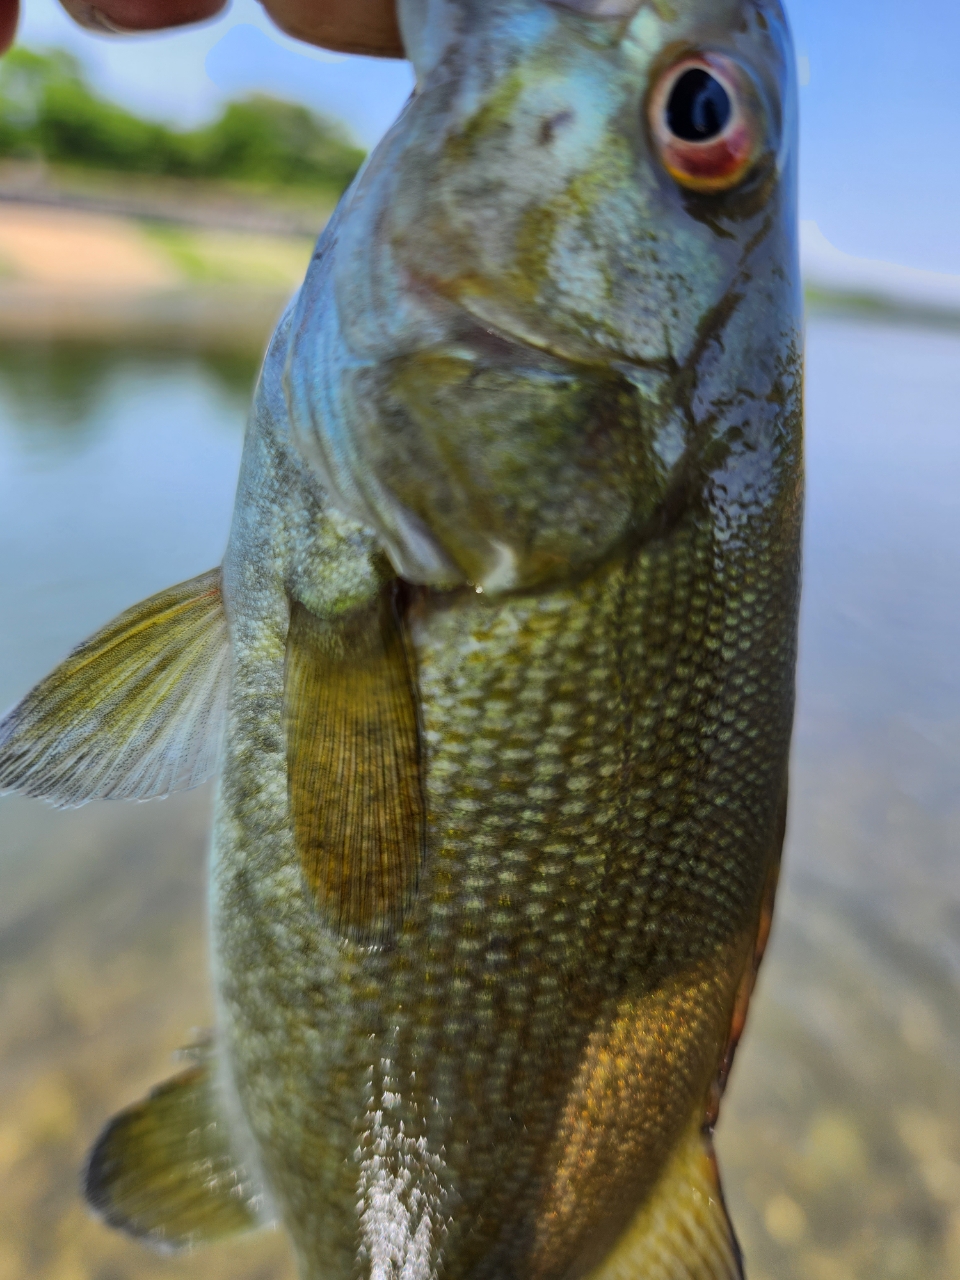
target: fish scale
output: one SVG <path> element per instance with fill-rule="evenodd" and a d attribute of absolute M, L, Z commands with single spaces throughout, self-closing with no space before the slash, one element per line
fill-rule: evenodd
<path fill-rule="evenodd" d="M 415 627 L 425 738 L 432 746 L 427 776 L 431 826 L 438 844 L 433 873 L 399 948 L 408 981 L 383 994 L 385 1008 L 394 1002 L 405 1013 L 389 1050 L 394 1070 L 416 1079 L 421 1116 L 437 1098 L 443 1123 L 428 1131 L 432 1147 L 467 1154 L 469 1165 L 457 1187 L 461 1202 L 490 1203 L 490 1177 L 501 1181 L 508 1202 L 530 1178 L 532 1159 L 524 1159 L 522 1178 L 514 1181 L 504 1169 L 496 1117 L 519 1117 L 531 1136 L 553 1132 L 556 1104 L 543 1098 L 542 1077 L 528 1070 L 530 1058 L 577 1062 L 596 1006 L 641 977 L 645 985 L 666 966 L 689 966 L 735 936 L 757 906 L 754 882 L 724 875 L 724 866 L 680 858 L 696 837 L 675 815 L 685 813 L 686 796 L 675 789 L 662 757 L 679 770 L 678 744 L 687 756 L 722 729 L 698 713 L 699 732 L 682 745 L 671 732 L 690 700 L 658 682 L 653 699 L 644 698 L 644 681 L 624 679 L 630 698 L 610 682 L 611 669 L 644 669 L 644 630 L 655 645 L 671 634 L 682 658 L 695 662 L 695 647 L 711 628 L 729 639 L 749 634 L 726 592 L 680 592 L 684 571 L 664 571 L 658 560 L 713 559 L 709 529 L 683 544 L 644 552 L 588 588 L 560 597 L 495 606 L 477 600 L 466 615 L 448 608 Z M 683 933 L 684 955 L 665 948 L 657 886 L 665 880 L 686 901 L 706 900 L 703 934 Z M 604 852 L 582 859 L 582 880 L 571 854 L 583 832 L 561 813 L 566 794 L 583 795 L 578 778 L 589 783 L 579 825 Z M 636 838 L 623 850 L 626 833 L 645 828 L 673 836 L 637 857 Z M 622 787 L 619 772 L 634 759 L 656 787 Z M 532 783 L 545 759 L 553 784 L 531 807 Z M 493 791 L 507 799 L 494 815 L 477 808 L 475 796 Z M 615 938 L 618 964 L 597 965 L 595 949 Z M 581 770 L 557 770 L 554 736 Z M 554 704 L 558 687 L 580 687 L 580 702 Z M 653 915 L 663 956 L 659 963 L 648 955 Z M 530 647 L 538 650 L 537 668 L 514 659 Z M 709 666 L 692 702 L 708 701 Z M 597 757 L 611 764 L 607 787 L 598 778 Z M 712 797 L 698 791 L 698 810 L 709 818 Z M 608 612 L 625 614 L 619 633 L 608 625 Z M 715 716 L 722 725 L 730 703 L 715 701 Z M 576 649 L 585 655 L 580 667 L 569 660 Z M 471 731 L 459 733 L 460 708 Z M 590 908 L 571 914 L 570 899 Z M 624 813 L 624 795 L 637 803 Z M 588 1011 L 582 1025 L 575 1004 Z M 729 780 L 718 772 L 718 792 Z"/>
<path fill-rule="evenodd" d="M 796 239 L 794 55 L 779 0 L 398 0 L 418 90 L 339 205 L 265 357 L 247 433 L 233 528 L 222 567 L 137 605 L 84 644 L 0 723 L 0 785 L 74 804 L 98 794 L 143 797 L 219 772 L 209 884 L 217 1032 L 195 1066 L 110 1122 L 89 1158 L 86 1198 L 112 1224 L 162 1247 L 186 1247 L 279 1217 L 307 1280 L 743 1280 L 743 1264 L 724 1205 L 711 1136 L 768 932 L 783 832 L 795 661 L 802 492 L 800 291 Z"/>

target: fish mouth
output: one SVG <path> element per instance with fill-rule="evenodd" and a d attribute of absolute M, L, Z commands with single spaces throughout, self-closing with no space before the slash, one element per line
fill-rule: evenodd
<path fill-rule="evenodd" d="M 629 375 L 630 370 L 667 374 L 677 373 L 677 360 L 669 354 L 645 358 L 615 346 L 603 346 L 588 339 L 559 340 L 526 323 L 519 312 L 498 307 L 497 315 L 482 305 L 485 298 L 495 300 L 494 290 L 471 275 L 450 280 L 408 269 L 406 273 L 407 286 L 411 293 L 424 301 L 430 309 L 442 309 L 449 315 L 451 334 L 448 345 L 474 351 L 477 356 L 489 355 L 491 362 L 529 364 L 529 356 L 539 357 L 539 361 L 602 371 L 619 371 Z M 512 351 L 525 352 L 525 357 L 519 362 L 509 359 Z"/>

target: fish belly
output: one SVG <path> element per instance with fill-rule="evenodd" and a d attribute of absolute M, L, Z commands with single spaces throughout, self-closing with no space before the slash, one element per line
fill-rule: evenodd
<path fill-rule="evenodd" d="M 427 853 L 412 908 L 390 945 L 367 947 L 333 936 L 304 890 L 289 827 L 282 725 L 283 635 L 262 642 L 255 657 L 239 656 L 218 814 L 212 902 L 222 1030 L 233 1079 L 279 1211 L 295 1242 L 304 1277 L 474 1277 L 501 1280 L 585 1276 L 601 1264 L 650 1200 L 686 1138 L 709 1117 L 779 849 L 792 704 L 797 581 L 796 526 L 789 502 L 772 505 L 744 537 L 720 542 L 708 520 L 687 512 L 671 530 L 583 581 L 539 594 L 493 599 L 470 592 L 423 596 L 408 618 L 418 674 L 426 784 Z"/>

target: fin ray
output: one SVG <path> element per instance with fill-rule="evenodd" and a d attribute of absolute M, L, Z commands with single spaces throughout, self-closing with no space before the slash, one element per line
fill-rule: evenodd
<path fill-rule="evenodd" d="M 96 798 L 147 799 L 196 786 L 215 770 L 226 703 L 229 647 L 218 568 L 155 595 L 126 611 L 78 647 L 0 721 L 0 792 L 17 791 L 68 808 Z"/>
<path fill-rule="evenodd" d="M 651 1195 L 605 1260 L 589 1274 L 588 1280 L 707 1280 L 745 1280 L 741 1252 L 726 1210 L 711 1135 L 699 1123 L 689 1130 Z"/>
<path fill-rule="evenodd" d="M 417 887 L 424 842 L 424 809 L 420 777 L 418 712 L 410 665 L 391 586 L 369 608 L 341 622 L 323 622 L 299 603 L 293 606 L 288 642 L 285 695 L 289 788 L 294 834 L 303 872 L 321 910 L 340 934 L 365 943 L 381 943 L 396 931 Z"/>
<path fill-rule="evenodd" d="M 215 1104 L 215 1096 L 206 1062 L 198 1064 L 154 1089 L 145 1099 L 124 1110 L 108 1122 L 91 1150 L 84 1175 L 84 1192 L 89 1206 L 108 1224 L 166 1253 L 216 1240 L 261 1226 L 262 1197 L 251 1175 L 236 1161 Z"/>

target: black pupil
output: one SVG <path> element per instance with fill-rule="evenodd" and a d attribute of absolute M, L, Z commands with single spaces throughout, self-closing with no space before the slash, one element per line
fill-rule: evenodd
<path fill-rule="evenodd" d="M 666 111 L 668 127 L 675 136 L 685 141 L 702 142 L 715 138 L 722 133 L 730 119 L 732 108 L 729 95 L 721 83 L 702 68 L 691 68 L 679 77 L 671 92 Z"/>

